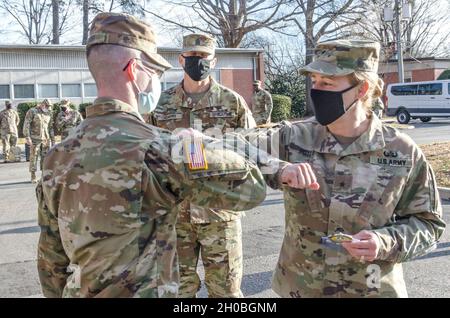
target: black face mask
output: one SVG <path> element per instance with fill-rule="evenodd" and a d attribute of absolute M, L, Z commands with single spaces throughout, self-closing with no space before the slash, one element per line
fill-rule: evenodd
<path fill-rule="evenodd" d="M 321 125 L 325 126 L 330 124 L 338 119 L 348 111 L 353 105 L 357 100 L 357 98 L 346 111 L 343 99 L 343 94 L 357 86 L 358 85 L 354 85 L 344 90 L 336 92 L 334 91 L 327 91 L 323 90 L 311 89 L 310 94 L 315 112 L 315 116 L 317 120 Z"/>
<path fill-rule="evenodd" d="M 8 105 L 7 104 L 6 109 L 11 109 L 12 107 L 12 105 Z"/>
<path fill-rule="evenodd" d="M 61 107 L 61 109 L 64 113 L 67 109 L 67 107 Z"/>
<path fill-rule="evenodd" d="M 185 71 L 192 80 L 196 81 L 200 81 L 205 79 L 210 75 L 211 69 L 211 60 L 208 60 L 198 56 L 191 56 L 187 57 L 183 56 L 185 59 L 185 64 L 184 69 Z"/>

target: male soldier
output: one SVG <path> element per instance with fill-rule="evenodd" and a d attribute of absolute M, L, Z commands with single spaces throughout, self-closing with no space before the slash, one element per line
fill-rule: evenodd
<path fill-rule="evenodd" d="M 11 159 L 11 149 L 13 149 L 17 146 L 18 131 L 17 127 L 18 127 L 20 119 L 18 114 L 16 110 L 12 109 L 12 105 L 10 101 L 5 101 L 5 110 L 0 112 L 0 134 L 3 146 L 4 162 L 9 162 Z"/>
<path fill-rule="evenodd" d="M 36 175 L 38 158 L 40 155 L 40 167 L 42 172 L 43 160 L 54 139 L 53 120 L 51 109 L 52 103 L 47 99 L 45 99 L 35 107 L 30 109 L 26 114 L 23 127 L 23 134 L 26 139 L 26 143 L 30 146 L 30 161 L 29 170 L 31 173 L 31 183 L 37 183 Z"/>
<path fill-rule="evenodd" d="M 178 269 L 175 225 L 178 211 L 172 208 L 185 199 L 211 207 L 238 210 L 246 210 L 259 204 L 265 198 L 265 186 L 261 173 L 254 164 L 235 153 L 220 147 L 212 151 L 195 145 L 191 154 L 186 146 L 180 147 L 190 156 L 187 164 L 173 158 L 179 158 L 179 152 L 172 142 L 180 139 L 166 131 L 144 123 L 141 114 L 152 112 L 159 98 L 160 76 L 171 65 L 156 52 L 155 36 L 151 26 L 127 14 L 101 13 L 93 19 L 87 44 L 87 62 L 98 89 L 98 97 L 86 111 L 88 117 L 76 128 L 76 132 L 51 149 L 45 160 L 42 179 L 37 188 L 41 233 L 38 250 L 38 269 L 44 295 L 50 297 L 175 297 L 178 289 Z"/>
<path fill-rule="evenodd" d="M 199 34 L 192 34 L 184 37 L 182 53 L 179 57 L 179 62 L 185 72 L 183 81 L 176 86 L 164 92 L 152 117 L 153 125 L 171 130 L 191 127 L 217 136 L 229 129 L 256 127 L 251 113 L 244 99 L 235 92 L 217 83 L 210 75 L 211 70 L 215 67 L 217 60 L 215 56 L 215 40 L 207 35 Z M 200 279 L 196 271 L 200 250 L 205 270 L 205 281 L 210 297 L 243 297 L 240 288 L 242 276 L 242 232 L 240 218 L 240 214 L 222 209 L 210 209 L 185 201 L 180 207 L 180 213 L 177 224 L 178 248 L 180 267 L 180 297 L 194 298 L 200 287 Z"/>
<path fill-rule="evenodd" d="M 381 119 L 383 114 L 384 109 L 384 105 L 380 97 L 379 97 L 373 101 L 372 110 L 377 117 Z"/>
<path fill-rule="evenodd" d="M 83 120 L 81 114 L 76 110 L 70 108 L 70 104 L 69 100 L 65 99 L 61 101 L 61 110 L 58 114 L 56 120 L 56 125 L 61 134 L 61 140 L 65 139 L 69 134 L 72 129 L 80 124 Z"/>
<path fill-rule="evenodd" d="M 270 123 L 273 106 L 272 98 L 270 93 L 261 87 L 261 81 L 257 80 L 253 82 L 254 92 L 252 99 L 252 112 L 254 116 L 257 125 L 260 125 Z"/>

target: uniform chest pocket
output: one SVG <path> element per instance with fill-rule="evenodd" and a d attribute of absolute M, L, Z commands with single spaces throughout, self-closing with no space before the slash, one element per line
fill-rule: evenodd
<path fill-rule="evenodd" d="M 377 228 L 382 227 L 389 223 L 393 217 L 393 213 L 402 193 L 410 168 L 404 167 L 378 166 L 376 177 L 368 189 L 361 205 L 358 211 L 358 218 L 363 228 Z"/>
<path fill-rule="evenodd" d="M 41 121 L 43 125 L 47 126 L 50 122 L 50 117 L 48 116 L 44 116 L 46 117 L 43 117 Z"/>
<path fill-rule="evenodd" d="M 45 123 L 44 119 L 40 116 L 34 116 L 32 121 L 31 126 L 32 130 L 36 132 L 34 133 L 38 133 L 38 132 Z"/>

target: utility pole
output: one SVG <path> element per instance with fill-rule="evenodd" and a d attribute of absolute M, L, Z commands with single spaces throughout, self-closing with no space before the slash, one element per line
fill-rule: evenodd
<path fill-rule="evenodd" d="M 395 38 L 397 54 L 398 70 L 398 78 L 400 83 L 404 83 L 404 73 L 403 56 L 402 33 L 402 26 L 401 24 L 403 20 L 409 20 L 411 17 L 411 10 L 410 3 L 407 2 L 403 3 L 403 0 L 395 0 L 394 9 L 387 7 L 384 8 L 383 17 L 383 21 L 390 23 L 390 22 L 395 23 Z"/>
<path fill-rule="evenodd" d="M 404 83 L 404 70 L 403 59 L 402 36 L 402 28 L 401 24 L 402 10 L 402 5 L 399 0 L 395 0 L 395 9 L 394 7 L 396 22 L 396 33 L 397 51 L 398 71 L 399 83 Z"/>

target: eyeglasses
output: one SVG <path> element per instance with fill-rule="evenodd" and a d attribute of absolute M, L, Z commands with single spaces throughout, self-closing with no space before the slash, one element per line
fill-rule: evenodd
<path fill-rule="evenodd" d="M 164 72 L 159 66 L 155 65 L 156 64 L 149 63 L 139 58 L 133 58 L 129 60 L 129 61 L 125 66 L 123 69 L 123 71 L 125 71 L 133 60 L 137 60 L 141 61 L 140 66 L 145 69 L 149 71 L 150 73 L 155 74 L 157 75 L 160 80 Z M 144 65 L 146 64 L 150 65 L 148 66 Z"/>

